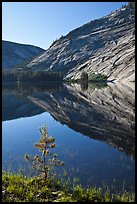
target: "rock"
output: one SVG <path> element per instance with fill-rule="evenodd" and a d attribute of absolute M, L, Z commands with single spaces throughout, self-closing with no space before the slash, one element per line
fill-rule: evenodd
<path fill-rule="evenodd" d="M 31 68 L 34 70 L 41 70 L 41 69 L 57 71 L 62 71 L 64 75 L 64 79 L 80 79 L 81 73 L 83 71 L 89 73 L 98 73 L 103 74 L 108 76 L 108 80 L 122 81 L 126 83 L 128 81 L 135 81 L 135 8 L 128 6 L 126 8 L 122 8 L 104 17 L 92 21 L 72 31 L 66 35 L 55 41 L 44 53 L 27 64 L 27 68 Z"/>

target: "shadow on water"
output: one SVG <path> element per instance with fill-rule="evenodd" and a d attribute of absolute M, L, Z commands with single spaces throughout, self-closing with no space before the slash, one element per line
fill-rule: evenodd
<path fill-rule="evenodd" d="M 3 85 L 2 90 L 3 95 L 2 98 L 2 120 L 4 121 L 22 117 L 31 116 L 47 111 L 51 114 L 53 118 L 60 122 L 61 124 L 65 124 L 72 129 L 83 134 L 89 137 L 97 140 L 102 141 L 124 152 L 128 155 L 131 155 L 134 159 L 135 149 L 135 133 L 134 129 L 135 123 L 135 93 L 134 86 L 124 86 L 121 84 L 115 84 L 111 83 L 106 86 L 106 84 L 92 83 L 84 85 L 78 84 L 71 84 L 49 83 L 44 85 L 15 85 Z"/>

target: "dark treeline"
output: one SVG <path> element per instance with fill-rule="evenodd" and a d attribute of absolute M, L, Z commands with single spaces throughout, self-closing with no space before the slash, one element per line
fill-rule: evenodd
<path fill-rule="evenodd" d="M 61 72 L 45 71 L 34 71 L 30 70 L 24 71 L 14 70 L 10 71 L 12 70 L 4 70 L 2 73 L 2 82 L 17 82 L 15 81 L 22 82 L 40 82 L 57 81 L 62 81 L 63 79 L 63 74 Z"/>

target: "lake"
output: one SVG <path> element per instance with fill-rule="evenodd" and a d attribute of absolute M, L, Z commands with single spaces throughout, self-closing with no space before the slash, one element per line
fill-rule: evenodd
<path fill-rule="evenodd" d="M 108 86 L 100 86 L 100 84 L 89 84 L 87 88 L 79 84 L 49 84 L 41 84 L 35 85 L 25 84 L 27 85 L 6 84 L 2 86 L 2 169 L 16 172 L 20 169 L 24 169 L 25 173 L 30 173 L 28 165 L 23 156 L 27 153 L 33 156 L 39 152 L 38 149 L 34 148 L 34 144 L 39 141 L 40 137 L 39 128 L 46 124 L 48 128 L 48 134 L 55 137 L 56 148 L 54 148 L 54 152 L 58 154 L 58 159 L 64 161 L 64 166 L 55 168 L 56 175 L 60 177 L 65 174 L 71 178 L 79 178 L 83 186 L 96 186 L 113 185 L 113 191 L 121 191 L 123 188 L 129 191 L 135 191 L 135 92 L 134 83 L 130 86 L 126 85 L 109 83 Z"/>

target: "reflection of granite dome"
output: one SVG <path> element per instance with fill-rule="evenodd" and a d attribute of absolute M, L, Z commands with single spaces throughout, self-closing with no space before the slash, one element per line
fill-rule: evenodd
<path fill-rule="evenodd" d="M 122 8 L 106 16 L 99 19 L 94 20 L 72 31 L 66 35 L 55 41 L 44 53 L 27 64 L 27 68 L 38 69 L 50 69 L 56 71 L 62 71 L 67 79 L 76 79 L 80 78 L 81 71 L 85 71 L 88 73 L 99 73 L 107 75 L 110 79 L 134 81 L 135 79 L 135 16 L 135 9 L 129 6 L 125 7 L 127 8 Z"/>
<path fill-rule="evenodd" d="M 62 87 L 60 87 L 54 91 L 54 90 L 50 88 L 50 91 L 42 89 L 37 91 L 37 87 L 33 88 L 30 92 L 28 86 L 26 90 L 21 87 L 23 96 L 36 105 L 40 107 L 44 110 L 48 112 L 58 121 L 83 134 L 95 139 L 103 141 L 111 145 L 128 154 L 134 155 L 135 143 L 135 136 L 134 127 L 135 123 L 134 106 L 135 97 L 134 93 L 134 87 L 128 86 L 124 86 L 120 84 L 109 84 L 111 85 L 99 89 L 90 85 L 86 91 L 82 91 L 79 85 L 65 85 L 63 90 Z M 17 93 L 16 87 L 13 91 Z"/>

